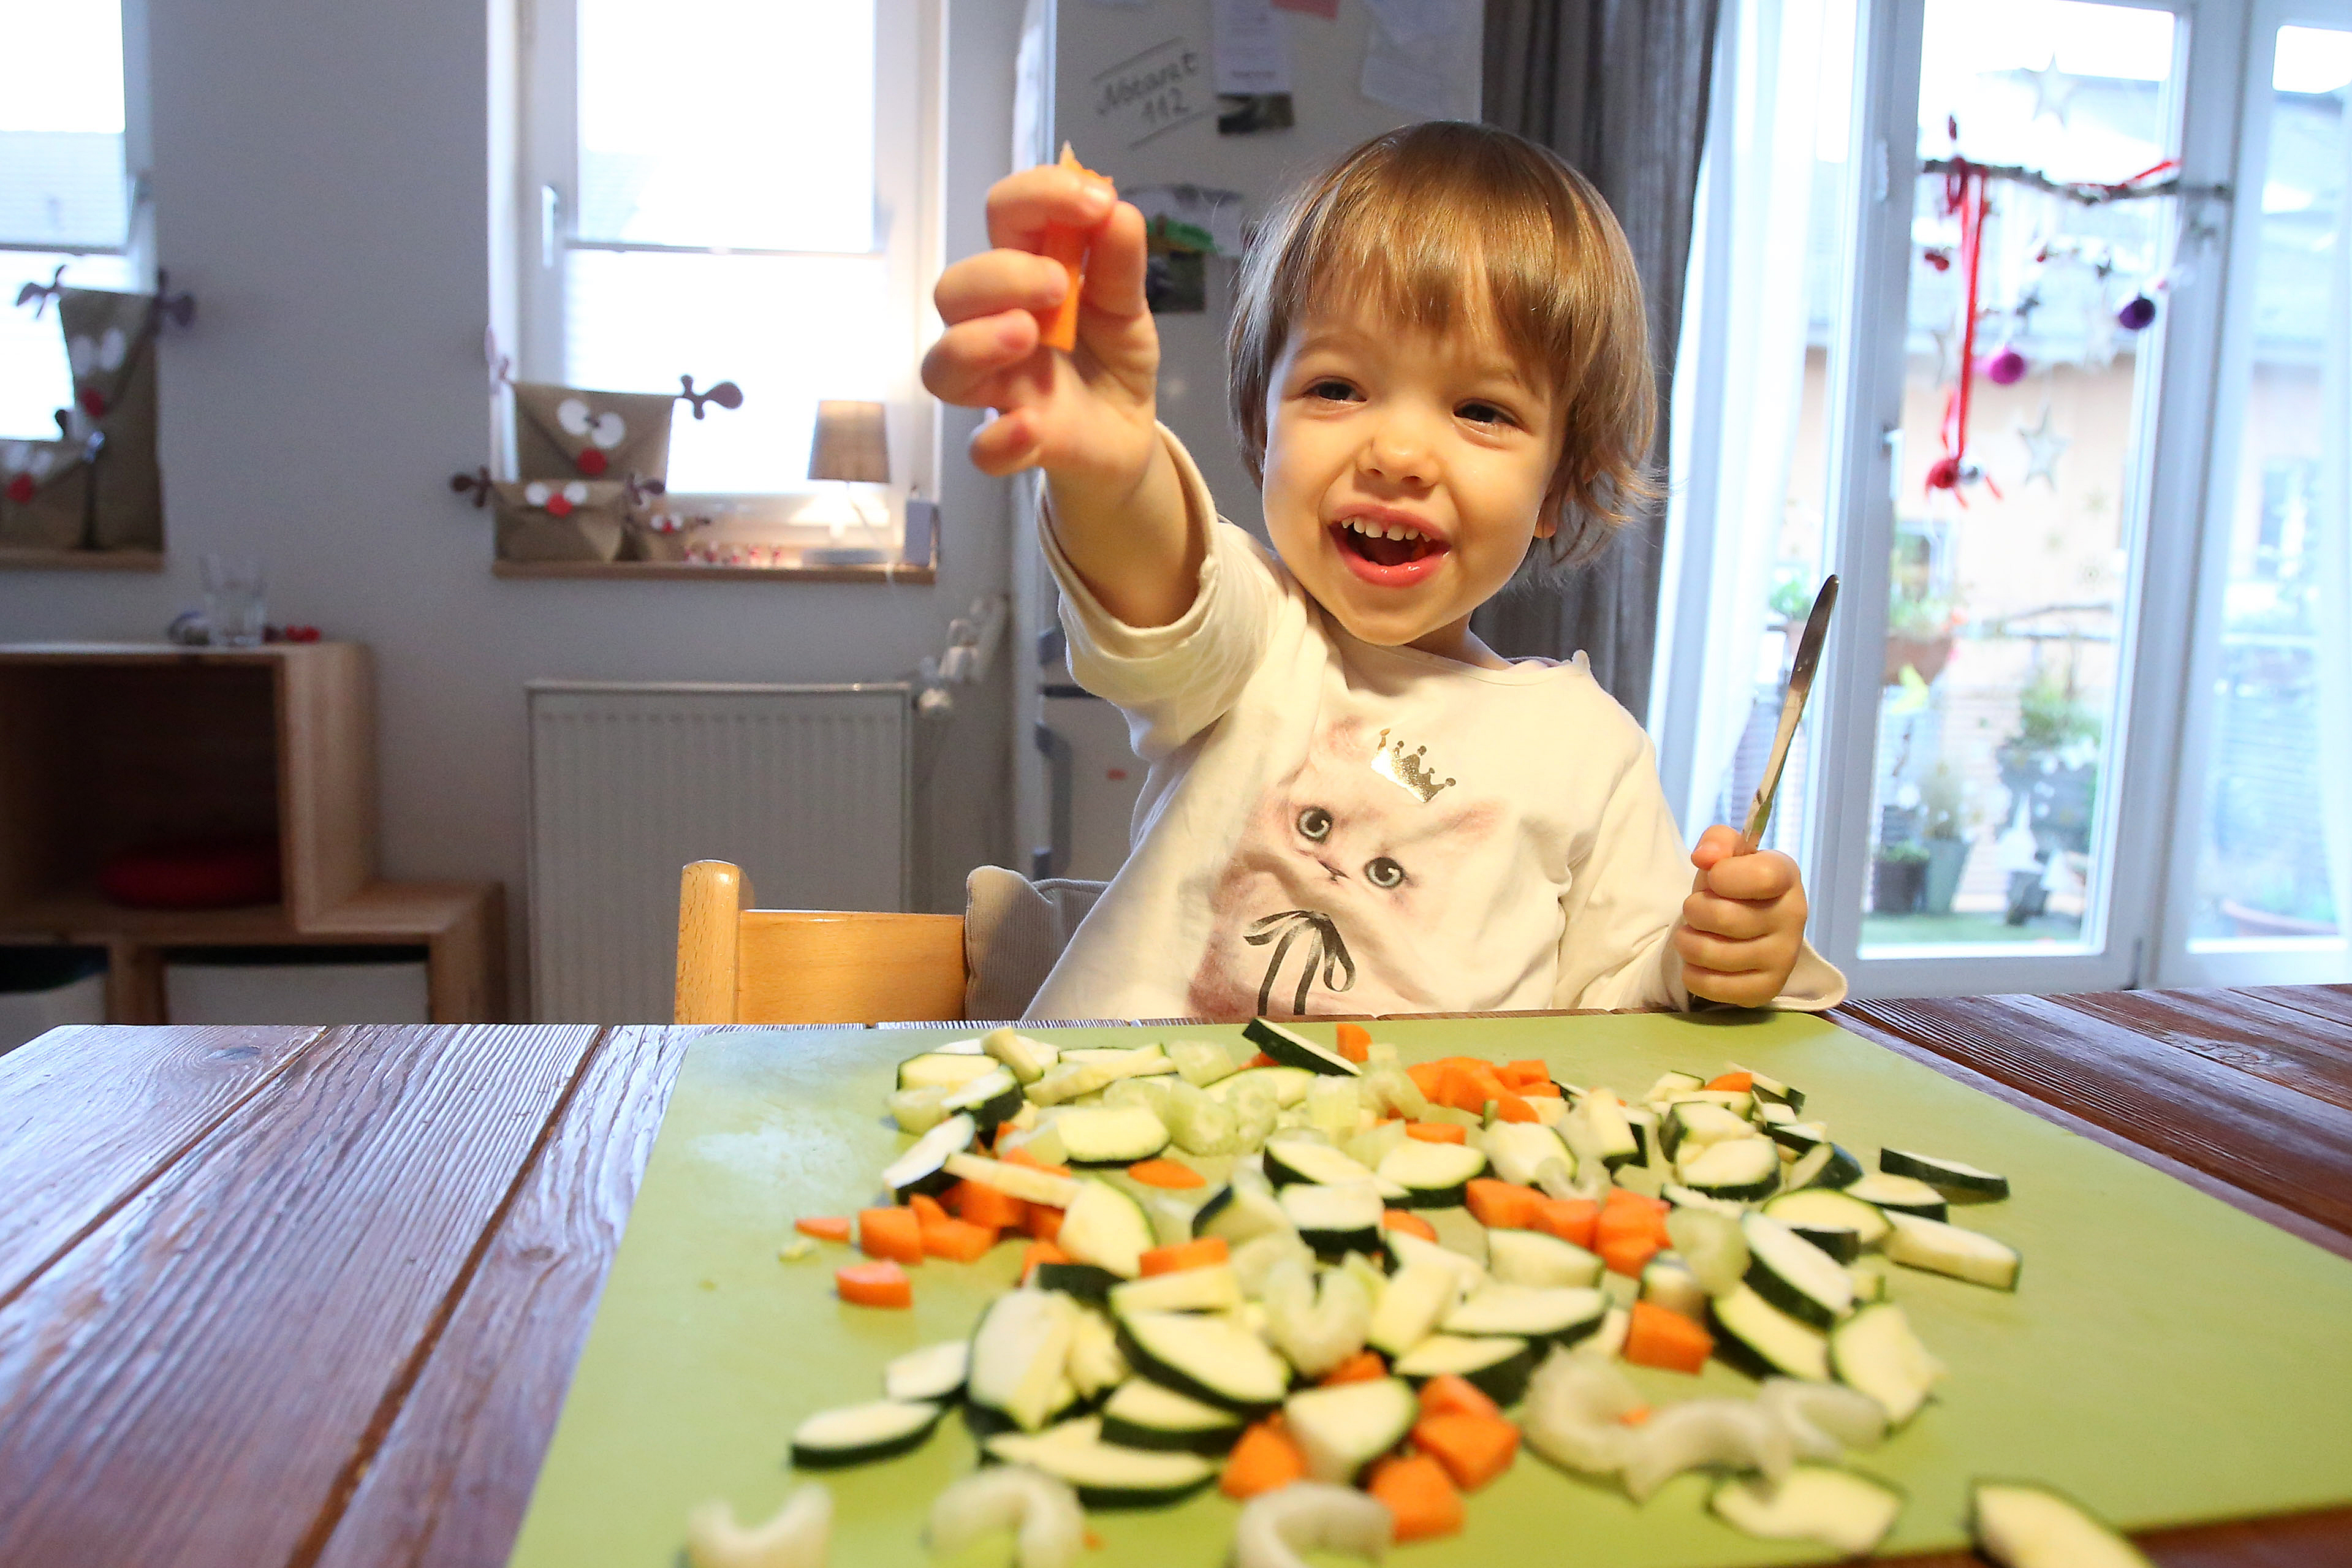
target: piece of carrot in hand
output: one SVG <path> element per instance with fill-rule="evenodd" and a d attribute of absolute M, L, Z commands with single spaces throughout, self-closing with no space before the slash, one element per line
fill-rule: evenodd
<path fill-rule="evenodd" d="M 1085 278 L 1085 260 L 1095 232 L 1058 223 L 1047 223 L 1042 238 L 1041 253 L 1065 268 L 1068 289 L 1059 305 L 1034 311 L 1039 324 L 1041 345 L 1067 352 L 1075 350 L 1081 294 Z M 1087 180 L 1109 187 L 1109 179 L 1081 165 L 1069 143 L 1065 143 L 1058 163 Z"/>
<path fill-rule="evenodd" d="M 795 1230 L 822 1241 L 849 1242 L 852 1233 L 852 1220 L 847 1217 L 805 1217 L 795 1220 Z"/>
<path fill-rule="evenodd" d="M 1622 1350 L 1623 1358 L 1633 1364 L 1692 1374 L 1702 1371 L 1715 1345 L 1710 1333 L 1691 1319 L 1652 1301 L 1639 1300 L 1632 1304 L 1628 1332 Z"/>
<path fill-rule="evenodd" d="M 1249 1427 L 1232 1451 L 1223 1474 L 1220 1490 L 1229 1497 L 1243 1500 L 1303 1480 L 1307 1472 L 1304 1456 L 1284 1428 L 1279 1414 Z"/>
<path fill-rule="evenodd" d="M 895 1261 L 883 1260 L 870 1263 L 845 1266 L 835 1270 L 836 1291 L 843 1301 L 864 1306 L 887 1308 L 906 1308 L 911 1305 L 911 1280 Z"/>
<path fill-rule="evenodd" d="M 860 1210 L 857 1218 L 858 1245 L 869 1256 L 909 1264 L 919 1263 L 924 1256 L 919 1217 L 910 1208 L 879 1207 Z"/>
<path fill-rule="evenodd" d="M 1385 1458 L 1375 1467 L 1365 1490 L 1389 1508 L 1395 1521 L 1395 1541 L 1404 1542 L 1455 1533 L 1464 1526 L 1465 1511 L 1462 1497 L 1445 1469 L 1430 1454 Z"/>

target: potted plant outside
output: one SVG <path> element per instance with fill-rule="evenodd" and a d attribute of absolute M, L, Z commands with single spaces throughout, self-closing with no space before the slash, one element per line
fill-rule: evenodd
<path fill-rule="evenodd" d="M 1880 844 L 1873 864 L 1873 912 L 1878 915 L 1904 915 L 1919 913 L 1923 905 L 1929 859 L 1927 849 L 1917 843 Z"/>
<path fill-rule="evenodd" d="M 1927 914 L 1949 915 L 1970 851 L 1964 818 L 1966 789 L 1949 761 L 1938 761 L 1921 789 L 1921 803 L 1925 817 L 1923 845 L 1927 857 L 1922 900 Z"/>
<path fill-rule="evenodd" d="M 1959 613 L 1949 600 L 1905 592 L 1899 588 L 1890 598 L 1883 678 L 1883 685 L 1899 685 L 1906 667 L 1915 670 L 1923 683 L 1932 684 L 1948 665 L 1953 653 Z"/>

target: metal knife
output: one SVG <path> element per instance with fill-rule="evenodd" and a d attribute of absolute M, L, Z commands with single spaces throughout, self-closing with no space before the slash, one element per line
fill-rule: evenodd
<path fill-rule="evenodd" d="M 1794 734 L 1807 701 L 1838 594 L 1839 580 L 1833 573 L 1824 580 L 1813 603 L 1799 643 L 1786 687 L 1781 714 L 1766 768 L 1749 809 L 1738 853 L 1752 853 L 1757 850 L 1769 823 L 1780 781 Z"/>

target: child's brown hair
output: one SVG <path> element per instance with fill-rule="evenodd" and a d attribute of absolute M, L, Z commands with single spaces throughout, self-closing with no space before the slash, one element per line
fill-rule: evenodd
<path fill-rule="evenodd" d="M 1244 258 L 1229 332 L 1231 407 L 1253 482 L 1262 482 L 1269 382 L 1291 332 L 1318 303 L 1359 298 L 1397 326 L 1438 332 L 1489 319 L 1520 369 L 1551 390 L 1563 416 L 1563 442 L 1542 507 L 1557 530 L 1537 545 L 1559 567 L 1589 559 L 1658 491 L 1649 471 L 1657 406 L 1645 307 L 1630 251 L 1613 214 L 1588 181 L 1549 151 L 1495 127 L 1434 120 L 1399 129 L 1369 141 L 1279 201 L 1258 226 Z"/>

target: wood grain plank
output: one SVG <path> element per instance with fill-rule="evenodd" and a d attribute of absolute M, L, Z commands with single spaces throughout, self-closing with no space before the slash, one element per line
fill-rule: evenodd
<path fill-rule="evenodd" d="M 2284 1087 L 2352 1111 L 2352 1026 L 2240 992 L 2218 989 L 2123 992 L 2053 998 L 2059 1004 L 2116 1023 L 2174 1048 L 2242 1070 Z"/>
<path fill-rule="evenodd" d="M 53 1258 L 102 1221 L 251 1097 L 265 1091 L 292 1059 L 326 1031 L 301 1028 L 83 1028 L 63 1029 L 0 1058 L 0 1307 L 12 1301 Z"/>
<path fill-rule="evenodd" d="M 2352 1234 L 2335 1230 L 2298 1212 L 2252 1193 L 2004 1082 L 1896 1033 L 1858 1009 L 1868 1004 L 1848 1003 L 1831 1015 L 1843 1029 L 1977 1091 L 2133 1158 L 2268 1223 L 2345 1258 L 2352 1259 Z"/>
<path fill-rule="evenodd" d="M 2352 1568 L 2352 1510 L 2338 1510 L 2144 1532 L 2133 1537 L 2158 1568 Z M 1986 1560 L 1972 1553 L 1946 1552 L 1902 1556 L 1887 1560 L 1906 1568 L 1985 1568 Z"/>
<path fill-rule="evenodd" d="M 586 1027 L 337 1029 L 287 1067 L 272 1094 L 248 1102 L 0 1310 L 0 1562 L 272 1565 L 288 1562 L 331 1502 L 349 1458 L 391 1421 L 384 1403 L 436 1322 L 596 1038 Z"/>
<path fill-rule="evenodd" d="M 424 1367 L 316 1559 L 321 1568 L 500 1564 L 510 1552 L 656 1134 L 686 1043 L 699 1030 L 651 1027 L 611 1030 L 553 1123 Z"/>
<path fill-rule="evenodd" d="M 2005 996 L 1849 1004 L 1855 1015 L 1877 1019 L 1896 1033 L 1992 1077 L 2339 1231 L 2352 1232 L 2352 1113 L 2155 1040 L 2143 1034 L 2042 997 Z"/>
<path fill-rule="evenodd" d="M 2344 1023 L 2352 1023 L 2352 985 L 2307 985 L 2247 988 L 2239 988 L 2234 994 L 2261 999 Z"/>

